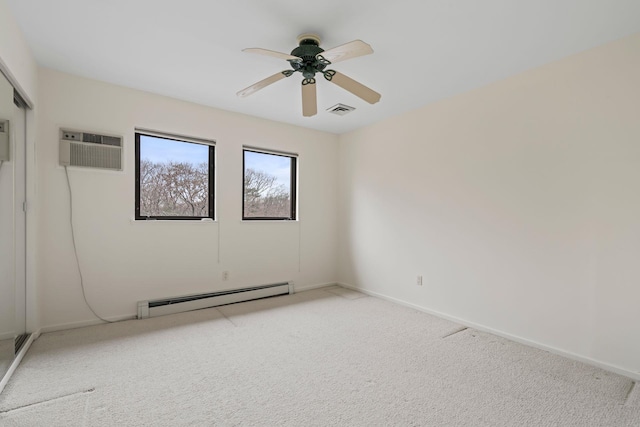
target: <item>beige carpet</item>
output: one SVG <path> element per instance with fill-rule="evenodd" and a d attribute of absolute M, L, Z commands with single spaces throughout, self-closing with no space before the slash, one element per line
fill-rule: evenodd
<path fill-rule="evenodd" d="M 0 398 L 0 426 L 233 426 L 237 425 L 344 426 L 420 426 L 640 426 L 640 388 L 627 378 L 461 326 L 457 324 L 343 288 L 333 287 L 286 296 L 145 320 L 135 320 L 46 334 L 35 342 Z"/>

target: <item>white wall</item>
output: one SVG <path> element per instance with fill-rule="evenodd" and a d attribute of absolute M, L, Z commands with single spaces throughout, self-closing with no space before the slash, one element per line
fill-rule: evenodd
<path fill-rule="evenodd" d="M 125 148 L 123 172 L 70 169 L 77 242 L 88 298 L 100 316 L 116 318 L 135 315 L 137 300 L 229 289 L 293 279 L 297 289 L 334 282 L 337 274 L 337 136 L 214 109 L 41 68 L 39 83 L 39 205 L 41 210 L 39 247 L 42 306 L 42 322 L 44 329 L 76 325 L 94 319 L 83 303 L 72 247 L 69 223 L 69 200 L 63 167 L 58 166 L 58 127 L 65 127 L 123 135 Z M 217 140 L 216 188 L 217 223 L 172 221 L 134 222 L 134 127 Z M 299 222 L 242 222 L 242 144 L 299 153 Z M 230 271 L 230 281 L 222 281 L 221 272 Z"/>
<path fill-rule="evenodd" d="M 11 83 L 18 87 L 22 95 L 35 102 L 37 89 L 37 66 L 25 39 L 11 13 L 9 8 L 4 0 L 0 0 L 0 69 L 7 73 Z"/>
<path fill-rule="evenodd" d="M 339 281 L 344 283 L 568 353 L 636 373 L 640 372 L 640 135 L 640 34 L 635 35 L 482 88 L 341 136 L 339 155 Z M 416 275 L 424 275 L 424 286 L 416 286 Z"/>

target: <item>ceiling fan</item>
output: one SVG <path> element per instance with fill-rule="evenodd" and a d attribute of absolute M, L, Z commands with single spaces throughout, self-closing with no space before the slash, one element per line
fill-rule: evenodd
<path fill-rule="evenodd" d="M 299 72 L 303 75 L 302 86 L 302 102 L 303 116 L 308 117 L 317 115 L 316 86 L 315 73 L 322 73 L 324 78 L 357 96 L 371 104 L 378 102 L 382 98 L 380 94 L 345 75 L 334 70 L 325 69 L 328 65 L 349 59 L 373 53 L 371 46 L 361 40 L 357 40 L 326 50 L 320 47 L 320 37 L 314 34 L 301 34 L 297 39 L 299 46 L 292 50 L 291 55 L 266 49 L 256 48 L 243 49 L 243 52 L 255 53 L 275 57 L 289 61 L 291 68 L 275 74 L 252 85 L 238 92 L 238 97 L 245 97 L 261 89 L 295 73 Z"/>

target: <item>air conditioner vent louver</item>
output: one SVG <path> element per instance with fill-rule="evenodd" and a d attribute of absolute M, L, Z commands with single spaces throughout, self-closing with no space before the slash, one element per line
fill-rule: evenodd
<path fill-rule="evenodd" d="M 103 145 L 116 146 L 120 147 L 122 142 L 121 138 L 117 137 L 103 136 L 102 139 L 102 143 Z"/>
<path fill-rule="evenodd" d="M 100 168 L 116 170 L 121 170 L 121 154 L 119 148 L 113 148 L 109 146 L 92 146 L 81 144 L 72 144 L 70 148 L 70 165 L 75 166 L 80 166 L 94 168 Z"/>
<path fill-rule="evenodd" d="M 105 135 L 93 133 L 60 129 L 60 164 L 64 166 L 75 166 L 113 170 L 122 170 L 122 137 Z"/>
<path fill-rule="evenodd" d="M 339 103 L 327 109 L 327 111 L 334 114 L 341 115 L 341 116 L 347 114 L 352 111 L 356 109 L 353 107 Z"/>
<path fill-rule="evenodd" d="M 95 143 L 102 144 L 102 136 L 100 135 L 87 133 L 83 133 L 82 138 L 82 142 Z"/>

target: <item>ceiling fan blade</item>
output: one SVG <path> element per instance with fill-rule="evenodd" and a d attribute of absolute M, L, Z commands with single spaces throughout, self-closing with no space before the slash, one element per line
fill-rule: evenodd
<path fill-rule="evenodd" d="M 278 58 L 283 59 L 290 61 L 297 62 L 302 62 L 301 58 L 288 54 L 283 53 L 271 50 L 259 48 L 247 48 L 242 50 L 243 52 L 254 53 Z"/>
<path fill-rule="evenodd" d="M 250 95 L 259 90 L 280 80 L 293 74 L 293 70 L 286 70 L 281 72 L 277 73 L 258 82 L 236 93 L 240 97 L 245 97 Z"/>
<path fill-rule="evenodd" d="M 317 55 L 316 57 L 320 56 L 331 63 L 334 63 L 360 56 L 367 55 L 373 53 L 373 50 L 370 45 L 360 40 L 355 40 L 350 42 L 324 51 Z"/>
<path fill-rule="evenodd" d="M 317 105 L 316 88 L 315 79 L 305 79 L 302 83 L 302 99 L 303 117 L 309 117 L 313 116 L 317 114 Z"/>
<path fill-rule="evenodd" d="M 369 88 L 345 75 L 333 70 L 329 70 L 324 73 L 325 78 L 335 84 L 357 96 L 371 104 L 375 104 L 381 99 L 381 95 Z"/>

